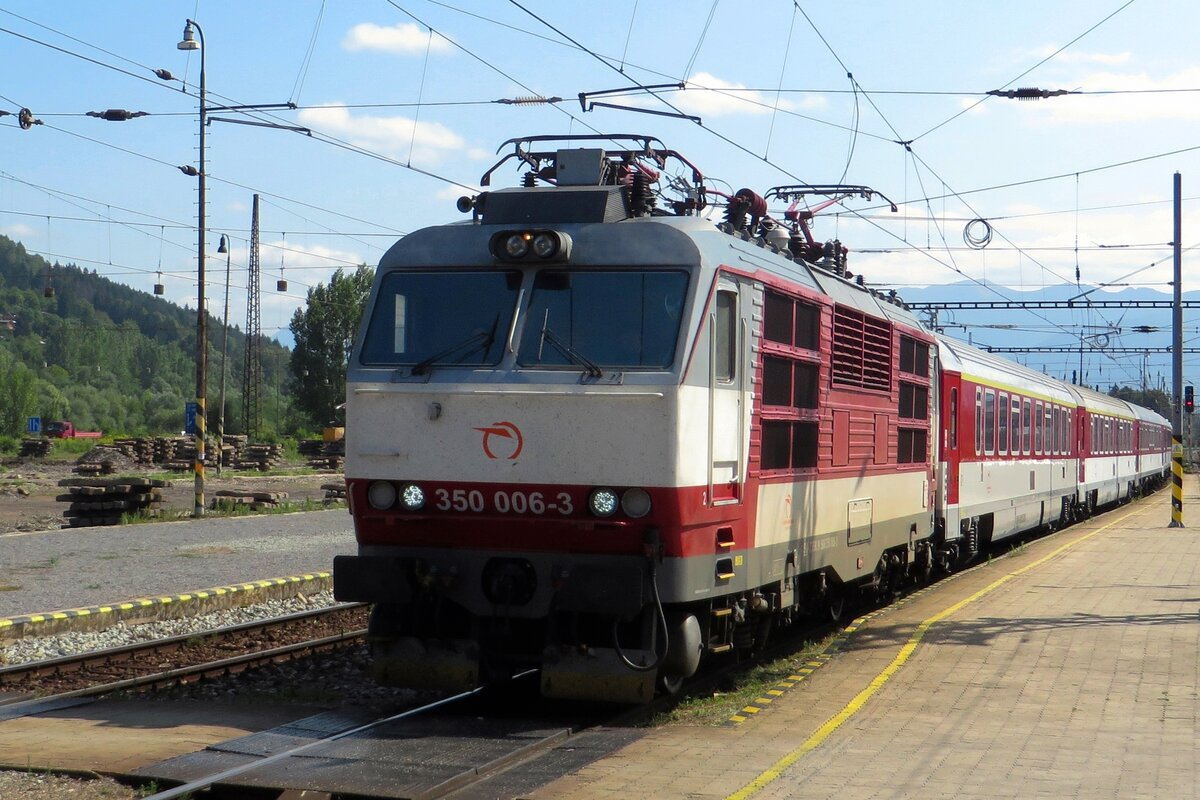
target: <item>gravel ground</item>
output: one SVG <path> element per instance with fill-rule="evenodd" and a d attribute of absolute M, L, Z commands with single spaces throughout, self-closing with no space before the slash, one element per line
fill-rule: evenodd
<path fill-rule="evenodd" d="M 0 771 L 0 797 L 8 800 L 127 800 L 144 797 L 149 793 L 124 785 L 106 777 L 80 778 L 49 774 L 33 771 Z"/>
<path fill-rule="evenodd" d="M 321 592 L 309 597 L 302 595 L 289 599 L 221 610 L 202 615 L 135 625 L 120 624 L 101 631 L 72 631 L 45 637 L 22 639 L 0 649 L 0 663 L 13 665 L 77 654 L 187 634 L 329 606 L 335 603 L 331 592 Z"/>
<path fill-rule="evenodd" d="M 344 509 L 338 510 L 225 518 L 214 517 L 188 521 L 0 535 L 0 617 L 106 604 L 152 595 L 169 595 L 249 581 L 331 570 L 334 555 L 357 552 L 351 519 Z"/>

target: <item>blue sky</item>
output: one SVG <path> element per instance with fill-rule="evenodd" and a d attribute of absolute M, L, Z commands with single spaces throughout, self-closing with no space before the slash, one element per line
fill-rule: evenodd
<path fill-rule="evenodd" d="M 1003 284 L 1006 297 L 1076 280 L 1139 284 L 1169 292 L 1172 173 L 1183 173 L 1185 199 L 1200 196 L 1200 91 L 1200 67 L 1194 44 L 1200 6 L 1179 0 L 1080 2 L 759 2 L 652 0 L 482 2 L 406 0 L 222 2 L 0 0 L 0 111 L 28 108 L 46 124 L 21 131 L 14 115 L 0 117 L 0 231 L 61 262 L 74 262 L 149 292 L 161 268 L 169 300 L 196 306 L 196 182 L 176 166 L 197 163 L 198 54 L 176 49 L 188 17 L 204 28 L 209 105 L 296 102 L 301 109 L 273 113 L 273 121 L 310 127 L 316 135 L 215 122 L 208 128 L 208 298 L 219 314 L 225 262 L 216 252 L 220 232 L 233 237 L 230 321 L 243 325 L 251 195 L 262 193 L 262 326 L 270 336 L 284 329 L 307 289 L 339 267 L 374 262 L 403 232 L 460 218 L 453 201 L 479 180 L 502 140 L 521 135 L 603 132 L 648 133 L 684 154 L 724 191 L 802 182 L 867 184 L 900 204 L 899 214 L 860 200 L 828 211 L 814 226 L 819 239 L 838 237 L 851 248 L 851 268 L 873 283 L 903 287 L 975 279 Z M 689 88 L 661 96 L 702 123 L 607 108 L 583 113 L 578 93 L 679 81 Z M 1085 91 L 1033 102 L 984 97 L 987 90 L 1020 87 Z M 962 227 L 975 216 L 989 220 L 995 235 L 986 250 L 966 249 Z M 1196 201 L 1184 203 L 1184 246 L 1200 243 Z M 149 112 L 140 119 L 110 123 L 84 114 L 111 108 Z M 533 95 L 565 97 L 555 105 L 507 105 L 491 101 Z M 647 95 L 615 101 L 664 112 L 667 105 Z M 518 177 L 509 169 L 495 183 L 510 186 Z M 273 291 L 282 268 L 289 293 Z M 168 69 L 177 80 L 161 82 L 154 68 Z"/>

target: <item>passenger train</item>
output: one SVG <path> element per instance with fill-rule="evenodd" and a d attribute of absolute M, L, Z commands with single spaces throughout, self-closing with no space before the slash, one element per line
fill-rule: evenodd
<path fill-rule="evenodd" d="M 369 629 L 375 677 L 394 685 L 459 689 L 527 669 L 538 669 L 545 696 L 639 703 L 663 688 L 673 692 L 711 654 L 760 648 L 774 626 L 811 612 L 838 614 L 851 593 L 880 592 L 968 563 L 985 545 L 1029 531 L 1052 529 L 1156 487 L 1169 475 L 1170 423 L 1156 413 L 1047 376 L 929 331 L 895 294 L 872 290 L 847 270 L 847 247 L 813 238 L 814 213 L 828 203 L 876 194 L 862 186 L 781 186 L 765 192 L 718 193 L 684 156 L 645 136 L 526 137 L 482 177 L 483 193 L 458 201 L 466 221 L 420 229 L 397 242 L 381 260 L 348 370 L 346 479 L 359 553 L 334 560 L 335 596 L 373 604 Z M 496 170 L 512 162 L 525 170 L 520 187 L 488 189 Z"/>

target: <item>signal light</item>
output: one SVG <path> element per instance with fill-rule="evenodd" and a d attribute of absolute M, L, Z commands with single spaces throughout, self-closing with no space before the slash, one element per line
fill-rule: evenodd
<path fill-rule="evenodd" d="M 1194 392 L 1192 384 L 1184 387 L 1184 411 L 1187 413 L 1194 413 Z"/>

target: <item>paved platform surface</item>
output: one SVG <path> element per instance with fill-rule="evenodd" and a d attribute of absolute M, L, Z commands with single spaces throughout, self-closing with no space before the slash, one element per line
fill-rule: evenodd
<path fill-rule="evenodd" d="M 1196 476 L 1186 476 L 1184 513 L 1193 516 L 1193 528 L 1168 529 L 1170 491 L 1111 511 L 948 580 L 862 623 L 832 658 L 794 688 L 736 727 L 671 727 L 657 730 L 614 754 L 524 796 L 531 798 L 838 798 L 1188 798 L 1200 796 L 1200 701 L 1200 519 Z"/>
<path fill-rule="evenodd" d="M 49 767 L 68 770 L 131 773 L 140 767 L 201 749 L 208 745 L 254 733 L 313 713 L 312 709 L 212 702 L 177 703 L 132 700 L 105 700 L 0 723 L 0 766 L 13 769 L 35 769 Z"/>
<path fill-rule="evenodd" d="M 128 599 L 184 592 L 270 578 L 331 570 L 334 555 L 356 553 L 352 521 L 345 509 L 325 511 L 240 517 L 214 517 L 191 521 L 73 529 L 0 535 L 0 618 L 115 603 Z"/>

